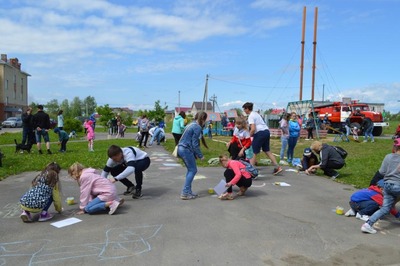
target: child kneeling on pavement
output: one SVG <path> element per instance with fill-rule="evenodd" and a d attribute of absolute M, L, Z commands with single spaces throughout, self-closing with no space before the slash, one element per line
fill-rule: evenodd
<path fill-rule="evenodd" d="M 97 174 L 95 169 L 91 168 L 84 168 L 80 163 L 73 163 L 68 170 L 68 174 L 75 180 L 77 181 L 80 187 L 80 211 L 76 214 L 83 214 L 85 213 L 92 214 L 105 211 L 109 208 L 109 215 L 113 215 L 117 208 L 123 204 L 124 200 L 122 199 L 120 200 L 117 194 L 117 190 L 115 185 L 108 179 L 101 176 L 102 175 Z"/>
<path fill-rule="evenodd" d="M 221 194 L 218 199 L 225 200 L 233 200 L 234 198 L 232 195 L 232 186 L 237 185 L 240 189 L 236 196 L 244 196 L 244 195 L 248 188 L 252 185 L 252 181 L 251 174 L 245 170 L 245 165 L 239 161 L 229 159 L 227 155 L 220 155 L 219 160 L 221 164 L 224 168 L 227 168 L 224 173 L 225 178 L 227 182 L 225 186 L 228 188 L 226 193 Z"/>
<path fill-rule="evenodd" d="M 370 216 L 382 206 L 383 202 L 383 193 L 382 191 L 384 183 L 383 179 L 377 182 L 377 186 L 372 185 L 365 189 L 360 190 L 355 192 L 351 195 L 349 204 L 351 208 L 345 214 L 345 216 L 356 216 L 356 218 L 364 221 L 368 220 Z M 400 218 L 400 214 L 394 206 L 390 211 L 391 214 L 397 218 Z"/>
<path fill-rule="evenodd" d="M 43 222 L 52 219 L 53 215 L 48 212 L 48 210 L 53 202 L 54 203 L 55 209 L 60 214 L 62 210 L 61 204 L 61 200 L 59 182 L 59 177 L 58 175 L 61 169 L 61 167 L 57 163 L 53 162 L 46 166 L 44 170 L 33 179 L 32 184 L 32 188 L 27 191 L 20 199 L 20 204 L 23 211 L 20 217 L 24 223 L 28 223 L 33 222 L 33 218 L 31 213 L 35 213 L 40 212 L 40 215 L 38 221 Z"/>

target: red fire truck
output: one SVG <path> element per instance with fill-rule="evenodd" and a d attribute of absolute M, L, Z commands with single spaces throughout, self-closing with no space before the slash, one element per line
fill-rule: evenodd
<path fill-rule="evenodd" d="M 365 103 L 361 103 L 358 101 L 352 100 L 347 103 L 339 102 L 332 102 L 320 105 L 314 106 L 314 110 L 318 117 L 322 120 L 327 113 L 329 122 L 333 128 L 340 130 L 344 127 L 344 123 L 347 117 L 351 116 L 350 117 L 351 126 L 360 128 L 360 125 L 362 121 L 361 114 L 365 114 L 365 116 L 371 119 L 374 124 L 373 135 L 376 136 L 380 136 L 383 131 L 383 127 L 389 126 L 389 123 L 383 121 L 383 118 L 381 113 L 370 110 L 369 106 Z"/>

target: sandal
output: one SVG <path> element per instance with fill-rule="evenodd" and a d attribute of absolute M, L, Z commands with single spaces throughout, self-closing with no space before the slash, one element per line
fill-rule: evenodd
<path fill-rule="evenodd" d="M 237 196 L 244 196 L 246 191 L 247 191 L 248 188 L 246 187 L 240 187 L 240 190 L 237 194 Z"/>
<path fill-rule="evenodd" d="M 221 194 L 218 198 L 222 200 L 233 200 L 234 198 L 232 195 L 232 193 L 223 193 L 225 194 Z"/>

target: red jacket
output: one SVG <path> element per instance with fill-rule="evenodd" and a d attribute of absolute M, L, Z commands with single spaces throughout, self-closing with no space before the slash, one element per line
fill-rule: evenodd
<path fill-rule="evenodd" d="M 239 140 L 240 139 L 236 136 L 232 136 L 231 141 L 230 139 L 230 144 L 236 143 L 239 148 L 242 148 L 242 144 L 246 149 L 250 148 L 252 141 L 251 143 L 251 138 L 247 138 Z"/>
<path fill-rule="evenodd" d="M 245 165 L 240 162 L 241 161 L 233 160 L 229 160 L 227 166 L 227 168 L 231 169 L 234 171 L 235 175 L 233 179 L 229 182 L 232 185 L 236 185 L 236 184 L 240 179 L 242 176 L 246 178 L 247 179 L 251 178 L 251 174 L 249 172 L 245 171 Z"/>

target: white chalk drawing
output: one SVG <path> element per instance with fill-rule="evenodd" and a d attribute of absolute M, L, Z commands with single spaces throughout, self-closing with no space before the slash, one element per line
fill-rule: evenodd
<path fill-rule="evenodd" d="M 252 184 L 252 187 L 262 187 L 266 186 L 266 183 L 264 183 L 260 185 L 256 185 Z"/>
<path fill-rule="evenodd" d="M 89 243 L 52 248 L 52 240 L 48 239 L 39 239 L 5 243 L 0 243 L 0 266 L 7 265 L 16 265 L 26 259 L 26 265 L 32 265 L 47 264 L 62 261 L 68 263 L 68 260 L 72 260 L 84 257 L 93 257 L 99 261 L 125 258 L 139 255 L 152 250 L 149 240 L 155 237 L 163 225 L 145 225 L 144 226 L 117 228 L 112 228 L 106 231 L 104 243 Z"/>
<path fill-rule="evenodd" d="M 0 213 L 0 217 L 3 218 L 12 218 L 16 216 L 19 216 L 21 211 L 20 204 L 18 203 L 8 203 L 8 204 L 4 206 Z"/>

